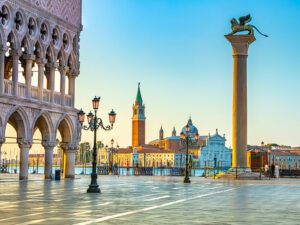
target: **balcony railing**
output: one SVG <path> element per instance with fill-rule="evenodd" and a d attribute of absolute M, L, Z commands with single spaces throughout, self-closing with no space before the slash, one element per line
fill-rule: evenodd
<path fill-rule="evenodd" d="M 50 102 L 51 97 L 51 93 L 50 90 L 46 89 L 43 89 L 43 101 L 48 102 Z"/>
<path fill-rule="evenodd" d="M 13 94 L 13 84 L 11 80 L 4 79 L 4 94 L 12 96 Z M 25 98 L 26 98 L 26 84 L 22 83 L 18 83 L 18 89 L 17 87 L 18 93 L 18 97 Z M 47 89 L 43 89 L 43 102 L 51 103 L 51 90 Z M 53 104 L 57 105 L 61 105 L 62 103 L 62 96 L 60 92 L 54 92 L 54 95 Z M 34 86 L 32 86 L 31 89 L 31 98 L 35 100 L 38 100 L 39 98 L 38 91 L 38 87 Z M 72 96 L 67 94 L 65 96 L 65 106 L 69 107 L 73 107 L 72 102 Z"/>
<path fill-rule="evenodd" d="M 72 96 L 70 95 L 65 95 L 65 105 L 71 107 L 72 107 Z"/>
<path fill-rule="evenodd" d="M 26 96 L 26 85 L 22 83 L 18 83 L 18 95 L 23 98 L 27 97 Z"/>
<path fill-rule="evenodd" d="M 61 93 L 57 92 L 55 92 L 54 95 L 54 104 L 56 104 L 60 105 L 61 103 Z"/>
<path fill-rule="evenodd" d="M 10 95 L 12 95 L 12 81 L 10 80 L 4 79 L 4 93 Z"/>
<path fill-rule="evenodd" d="M 31 97 L 34 99 L 38 99 L 38 87 L 33 86 L 32 88 L 31 86 Z"/>

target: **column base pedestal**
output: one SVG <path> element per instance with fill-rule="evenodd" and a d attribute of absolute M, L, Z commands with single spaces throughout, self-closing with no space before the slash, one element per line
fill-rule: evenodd
<path fill-rule="evenodd" d="M 190 179 L 188 178 L 190 177 L 185 177 L 183 181 L 183 183 L 191 183 Z"/>
<path fill-rule="evenodd" d="M 254 180 L 267 179 L 262 173 L 256 172 L 251 172 L 253 171 L 249 168 L 237 167 L 239 168 L 231 168 L 226 172 L 222 172 L 216 175 L 215 179 L 227 179 L 232 180 L 236 179 L 243 180 Z"/>
<path fill-rule="evenodd" d="M 89 185 L 89 188 L 87 189 L 87 193 L 101 193 L 101 191 L 99 187 L 99 185 L 95 184 L 97 185 L 91 185 L 93 184 Z"/>

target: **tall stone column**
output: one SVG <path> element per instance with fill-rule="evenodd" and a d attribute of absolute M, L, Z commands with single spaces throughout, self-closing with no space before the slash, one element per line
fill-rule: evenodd
<path fill-rule="evenodd" d="M 4 76 L 5 60 L 5 54 L 6 50 L 7 49 L 3 48 L 3 46 L 0 46 L 0 94 L 3 94 L 4 92 Z"/>
<path fill-rule="evenodd" d="M 12 57 L 13 64 L 12 67 L 12 76 L 13 90 L 12 92 L 14 96 L 18 96 L 18 64 L 20 53 L 18 51 L 14 50 L 12 50 L 10 54 Z"/>
<path fill-rule="evenodd" d="M 2 156 L 1 158 L 2 154 L 2 148 L 1 150 L 2 146 L 2 144 L 5 142 L 5 138 L 0 138 L 0 167 L 2 162 Z"/>
<path fill-rule="evenodd" d="M 43 99 L 44 79 L 44 75 L 46 59 L 39 59 L 35 62 L 38 64 L 38 99 L 42 101 Z"/>
<path fill-rule="evenodd" d="M 23 57 L 23 58 L 26 62 L 25 70 L 25 74 L 26 90 L 26 96 L 27 98 L 31 98 L 31 86 L 32 80 L 31 82 L 32 74 L 32 65 L 33 61 L 35 58 L 35 57 L 30 55 L 26 55 L 24 56 Z"/>
<path fill-rule="evenodd" d="M 256 40 L 254 35 L 225 35 L 225 38 L 231 43 L 233 50 L 233 112 L 232 116 L 233 120 L 232 137 L 232 167 L 247 168 L 247 63 L 248 49 L 251 43 Z"/>
<path fill-rule="evenodd" d="M 78 150 L 78 145 L 69 144 L 65 144 L 61 146 L 63 147 L 62 148 L 64 153 L 64 160 L 63 173 L 63 177 L 66 178 L 75 178 L 75 155 L 77 148 Z"/>
<path fill-rule="evenodd" d="M 66 72 L 68 69 L 68 67 L 65 67 L 61 66 L 57 69 L 59 69 L 60 73 L 61 76 L 59 77 L 61 78 L 60 80 L 60 84 L 61 100 L 61 105 L 65 105 L 65 82 Z"/>
<path fill-rule="evenodd" d="M 50 91 L 50 103 L 54 103 L 54 99 L 55 83 L 55 71 L 57 67 L 57 63 L 48 63 L 47 66 L 47 72 L 48 76 L 47 81 L 47 87 Z"/>
<path fill-rule="evenodd" d="M 69 76 L 69 93 L 72 97 L 72 105 L 74 108 L 75 100 L 75 81 L 76 75 L 72 74 Z"/>
<path fill-rule="evenodd" d="M 53 149 L 56 145 L 56 142 L 50 142 L 46 141 L 42 143 L 42 144 L 45 149 L 45 160 L 44 175 L 44 179 L 51 179 L 52 172 L 53 156 Z"/>
<path fill-rule="evenodd" d="M 20 170 L 19 179 L 22 180 L 27 180 L 28 178 L 28 166 L 29 150 L 31 146 L 32 143 L 30 141 L 26 141 L 22 140 L 18 142 L 20 150 Z"/>

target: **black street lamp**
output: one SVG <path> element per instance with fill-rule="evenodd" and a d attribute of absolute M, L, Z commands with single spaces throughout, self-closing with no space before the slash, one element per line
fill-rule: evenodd
<path fill-rule="evenodd" d="M 181 131 L 180 137 L 182 144 L 186 146 L 185 166 L 185 176 L 183 182 L 184 183 L 190 183 L 189 174 L 189 159 L 188 155 L 189 149 L 189 145 L 196 144 L 199 138 L 198 132 L 196 135 L 195 133 L 195 140 L 193 140 L 191 135 L 189 133 L 189 127 L 188 123 L 185 127 L 186 134 L 185 134 L 182 132 Z"/>
<path fill-rule="evenodd" d="M 109 121 L 111 125 L 104 126 L 103 123 L 102 119 L 97 117 L 97 112 L 99 105 L 100 97 L 96 97 L 92 100 L 95 116 L 90 110 L 90 112 L 87 116 L 88 122 L 88 126 L 84 125 L 83 127 L 83 123 L 85 118 L 85 114 L 82 109 L 77 113 L 79 121 L 83 130 L 90 130 L 95 133 L 94 134 L 93 158 L 92 166 L 91 180 L 91 184 L 90 184 L 88 189 L 87 190 L 88 193 L 99 193 L 101 192 L 98 184 L 97 183 L 97 174 L 96 170 L 97 162 L 97 151 L 96 142 L 97 130 L 100 126 L 103 130 L 108 131 L 112 129 L 113 129 L 113 125 L 115 122 L 116 114 L 113 110 L 108 114 L 109 116 Z"/>

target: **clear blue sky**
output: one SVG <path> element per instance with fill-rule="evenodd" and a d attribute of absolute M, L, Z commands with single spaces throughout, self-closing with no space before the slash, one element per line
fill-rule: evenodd
<path fill-rule="evenodd" d="M 194 124 L 198 127 L 200 135 L 206 135 L 218 128 L 220 133 L 226 133 L 227 145 L 231 146 L 232 96 L 232 48 L 223 35 L 230 32 L 230 19 L 251 13 L 253 20 L 250 22 L 271 37 L 265 38 L 256 34 L 257 41 L 250 46 L 248 61 L 248 144 L 258 144 L 262 141 L 296 146 L 300 146 L 300 116 L 300 31 L 299 27 L 300 15 L 300 1 L 284 0 L 255 0 L 249 1 L 215 0 L 86 0 L 83 3 L 83 28 L 80 51 L 81 73 L 76 82 L 76 106 L 88 112 L 91 108 L 91 99 L 96 95 L 102 96 L 99 114 L 108 122 L 107 114 L 113 107 L 118 115 L 114 130 L 109 132 L 100 131 L 97 138 L 107 143 L 112 137 L 123 147 L 131 145 L 131 121 L 132 107 L 136 94 L 138 82 L 141 82 L 142 97 L 146 106 L 146 142 L 158 138 L 158 130 L 162 124 L 166 136 L 171 135 L 172 127 L 176 127 L 178 134 L 191 114 Z M 82 140 L 92 141 L 91 134 L 84 133 Z"/>

